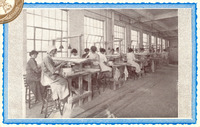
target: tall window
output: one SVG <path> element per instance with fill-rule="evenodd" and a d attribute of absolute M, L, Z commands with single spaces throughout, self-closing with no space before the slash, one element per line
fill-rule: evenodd
<path fill-rule="evenodd" d="M 102 48 L 105 47 L 104 38 L 104 22 L 100 20 L 95 19 L 87 17 L 84 17 L 84 35 L 85 43 L 85 47 L 90 48 L 92 46 L 96 46 L 98 50 L 101 46 Z"/>
<path fill-rule="evenodd" d="M 131 30 L 131 48 L 136 49 L 140 48 L 139 47 L 139 32 L 134 30 Z"/>
<path fill-rule="evenodd" d="M 150 36 L 144 33 L 143 34 L 143 47 L 145 50 L 149 49 L 149 38 L 148 40 L 149 37 Z"/>
<path fill-rule="evenodd" d="M 157 50 L 160 50 L 161 52 L 161 38 L 157 38 Z"/>
<path fill-rule="evenodd" d="M 46 54 L 47 49 L 49 45 L 54 45 L 56 46 L 58 51 L 57 56 L 67 56 L 67 40 L 63 40 L 62 37 L 67 37 L 68 33 L 67 18 L 68 12 L 63 10 L 55 9 L 54 10 L 50 9 L 41 9 L 43 10 L 37 9 L 27 9 L 27 15 L 26 13 L 27 19 L 27 52 L 28 54 L 31 50 L 35 50 L 39 52 L 37 59 L 38 63 L 42 63 L 41 62 L 43 58 Z M 62 44 L 63 48 L 60 48 Z M 57 39 L 60 38 L 60 40 Z"/>
<path fill-rule="evenodd" d="M 114 40 L 113 47 L 115 50 L 118 46 L 120 48 L 122 53 L 126 53 L 126 32 L 124 31 L 126 31 L 125 27 L 117 26 L 119 25 L 114 25 Z"/>
<path fill-rule="evenodd" d="M 156 49 L 156 37 L 155 36 L 151 36 L 151 49 L 152 47 L 155 52 Z"/>
<path fill-rule="evenodd" d="M 165 39 L 162 39 L 162 52 L 166 47 L 166 43 Z"/>
<path fill-rule="evenodd" d="M 170 47 L 169 46 L 169 42 L 170 41 L 166 40 L 166 48 Z"/>

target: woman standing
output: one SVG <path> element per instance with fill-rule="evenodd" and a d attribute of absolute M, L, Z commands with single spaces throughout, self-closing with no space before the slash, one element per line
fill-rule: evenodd
<path fill-rule="evenodd" d="M 30 87 L 30 89 L 33 93 L 35 97 L 36 101 L 41 101 L 42 99 L 42 94 L 44 89 L 42 85 L 41 87 L 40 81 L 41 75 L 41 71 L 37 64 L 36 60 L 35 59 L 37 58 L 38 52 L 34 50 L 32 50 L 29 54 L 30 58 L 27 64 L 26 69 L 26 79 L 27 83 Z"/>

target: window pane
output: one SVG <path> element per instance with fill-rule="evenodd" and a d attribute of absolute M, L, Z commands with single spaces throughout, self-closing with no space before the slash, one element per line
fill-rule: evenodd
<path fill-rule="evenodd" d="M 61 29 L 61 21 L 57 20 L 56 21 L 56 29 L 62 30 Z"/>
<path fill-rule="evenodd" d="M 36 9 L 34 10 L 36 15 L 41 15 L 41 10 L 40 9 Z"/>
<path fill-rule="evenodd" d="M 42 41 L 42 51 L 47 51 L 48 49 L 48 41 Z"/>
<path fill-rule="evenodd" d="M 36 29 L 36 34 L 35 32 L 36 36 L 36 39 L 42 39 L 42 29 Z"/>
<path fill-rule="evenodd" d="M 39 63 L 39 66 L 42 62 L 42 53 L 39 53 L 36 59 L 38 65 Z"/>
<path fill-rule="evenodd" d="M 56 19 L 61 19 L 62 18 L 61 15 L 61 10 L 56 9 Z"/>
<path fill-rule="evenodd" d="M 55 24 L 56 26 L 55 21 L 54 19 L 50 19 L 49 22 L 50 20 L 50 27 L 51 29 L 55 29 Z"/>
<path fill-rule="evenodd" d="M 62 50 L 65 51 L 67 51 L 68 47 L 68 46 L 67 42 L 62 42 L 63 48 Z"/>
<path fill-rule="evenodd" d="M 35 26 L 41 27 L 41 16 L 35 16 Z"/>
<path fill-rule="evenodd" d="M 61 38 L 61 32 L 57 31 L 56 34 L 56 38 Z"/>
<path fill-rule="evenodd" d="M 50 9 L 49 12 L 49 17 L 51 18 L 55 18 L 55 10 L 54 9 Z"/>
<path fill-rule="evenodd" d="M 35 50 L 38 51 L 42 51 L 41 46 L 41 41 L 36 41 L 35 47 L 36 45 Z"/>
<path fill-rule="evenodd" d="M 47 18 L 43 18 L 43 25 L 41 25 L 45 28 L 48 28 L 49 26 L 49 19 Z"/>
<path fill-rule="evenodd" d="M 56 39 L 55 38 L 55 33 L 57 32 L 53 31 L 50 31 L 50 40 Z"/>
<path fill-rule="evenodd" d="M 104 45 L 102 44 L 100 44 L 104 42 L 99 43 L 101 42 L 99 41 L 102 41 L 103 39 L 101 40 L 101 37 L 105 36 L 103 34 L 103 30 L 105 29 L 101 28 L 100 29 L 100 24 L 102 24 L 102 21 L 98 20 L 92 18 L 84 17 L 84 32 L 85 36 L 84 36 L 85 38 L 83 39 L 87 42 L 84 43 L 91 43 L 89 44 L 85 44 L 85 47 L 86 45 L 89 49 L 91 47 L 89 46 L 96 45 L 99 49 L 100 45 Z M 98 41 L 98 45 L 97 43 Z"/>
<path fill-rule="evenodd" d="M 67 32 L 63 32 L 63 37 L 67 37 Z"/>
<path fill-rule="evenodd" d="M 27 39 L 33 39 L 34 37 L 34 28 L 32 27 L 27 27 Z"/>
<path fill-rule="evenodd" d="M 46 53 L 48 46 L 53 44 L 53 40 L 57 38 L 61 38 L 61 33 L 63 33 L 63 37 L 67 37 L 67 32 L 68 28 L 67 24 L 67 13 L 66 11 L 62 11 L 59 9 L 37 9 L 36 11 L 32 9 L 27 11 L 27 24 L 28 25 L 33 27 L 27 27 L 27 39 L 34 39 L 34 35 L 35 34 L 35 38 L 39 40 L 27 40 L 27 51 L 29 51 L 33 50 L 35 44 L 35 50 L 36 50 L 40 51 L 41 55 L 36 59 L 42 59 Z M 61 41 L 57 43 L 59 49 Z M 51 30 L 52 29 L 56 29 L 61 31 L 59 31 Z M 67 47 L 69 46 L 65 46 L 65 50 L 67 50 Z M 63 17 L 65 21 L 61 21 Z M 35 28 L 35 33 L 34 34 L 34 30 L 34 26 Z M 29 13 L 33 12 L 32 13 L 34 14 L 28 14 Z M 67 43 L 67 40 L 65 40 L 65 43 Z M 50 28 L 49 30 L 47 29 Z M 63 16 L 62 14 L 63 12 Z M 57 17 L 57 21 L 56 19 Z"/>
<path fill-rule="evenodd" d="M 46 9 L 43 9 L 43 15 L 46 17 L 48 17 L 48 11 L 50 10 Z"/>
<path fill-rule="evenodd" d="M 49 30 L 45 30 L 44 28 L 42 36 L 43 41 L 44 40 L 48 40 L 49 38 Z"/>
<path fill-rule="evenodd" d="M 66 11 L 62 11 L 63 15 L 62 13 L 62 20 L 68 21 L 67 20 L 67 12 Z"/>
<path fill-rule="evenodd" d="M 57 49 L 57 51 L 58 51 L 62 50 L 59 48 L 61 44 L 61 42 L 55 42 L 55 45 Z"/>
<path fill-rule="evenodd" d="M 32 26 L 34 25 L 34 21 L 33 23 L 34 19 L 34 16 L 31 14 L 27 14 L 27 25 Z"/>
<path fill-rule="evenodd" d="M 34 41 L 32 40 L 27 40 L 27 52 L 32 52 L 30 51 L 34 50 Z"/>
<path fill-rule="evenodd" d="M 34 13 L 33 9 L 26 9 L 28 13 Z"/>
<path fill-rule="evenodd" d="M 114 34 L 114 38 L 117 42 L 114 43 L 114 47 L 115 49 L 120 46 L 119 42 L 120 43 L 121 42 L 121 52 L 124 53 L 126 52 L 126 45 L 125 41 L 126 43 L 125 38 L 126 40 L 125 35 L 125 28 L 120 26 L 115 25 L 114 28 L 114 32 L 115 30 Z M 121 39 L 122 41 L 120 41 Z"/>
<path fill-rule="evenodd" d="M 62 21 L 62 29 L 63 31 L 67 31 L 67 22 L 66 21 Z"/>

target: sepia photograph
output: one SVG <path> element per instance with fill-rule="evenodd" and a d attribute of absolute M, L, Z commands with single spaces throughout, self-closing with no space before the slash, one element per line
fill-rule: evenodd
<path fill-rule="evenodd" d="M 113 118 L 160 117 L 178 117 L 178 98 L 177 93 L 178 65 L 178 17 L 177 13 L 178 9 L 24 9 L 23 12 L 25 16 L 24 20 L 26 29 L 26 40 L 24 44 L 27 51 L 24 61 L 28 63 L 24 67 L 24 78 L 26 90 L 26 118 L 33 118 Z"/>
<path fill-rule="evenodd" d="M 37 119 L 48 120 L 52 119 L 56 123 L 61 119 L 67 119 L 72 122 L 79 120 L 79 122 L 89 119 L 91 124 L 93 119 L 98 123 L 97 119 L 102 119 L 104 123 L 109 123 L 113 120 L 125 119 L 126 123 L 133 123 L 126 120 L 139 119 L 188 119 L 193 118 L 194 102 L 192 98 L 195 93 L 192 83 L 194 79 L 193 75 L 192 60 L 194 56 L 192 48 L 194 42 L 193 37 L 192 17 L 193 11 L 189 8 L 171 7 L 150 8 L 146 7 L 142 8 L 97 8 L 50 8 L 46 7 L 34 8 L 30 8 L 25 6 L 20 14 L 14 21 L 9 23 L 5 29 L 8 33 L 8 53 L 8 86 L 5 91 L 9 101 L 4 103 L 7 105 L 7 114 L 9 119 L 21 118 L 27 120 L 35 119 L 38 124 Z"/>

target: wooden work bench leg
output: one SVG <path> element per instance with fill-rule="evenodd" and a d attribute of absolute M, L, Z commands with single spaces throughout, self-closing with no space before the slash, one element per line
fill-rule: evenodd
<path fill-rule="evenodd" d="M 88 77 L 88 91 L 92 93 L 92 80 L 91 82 L 92 78 L 91 80 L 91 74 L 89 74 Z M 88 100 L 89 101 L 93 100 L 92 99 L 92 95 L 93 94 L 89 95 Z"/>
<path fill-rule="evenodd" d="M 122 86 L 125 80 L 124 78 L 125 78 L 124 74 L 125 66 L 121 66 L 123 67 L 120 67 L 120 75 L 119 88 Z"/>
<path fill-rule="evenodd" d="M 81 74 L 79 77 L 78 85 L 79 83 L 79 93 L 80 97 L 79 101 L 79 105 L 82 105 L 83 101 L 83 98 L 82 100 L 81 96 L 83 93 L 83 83 L 82 85 L 83 81 L 83 78 Z"/>
<path fill-rule="evenodd" d="M 72 109 L 73 104 L 72 97 L 73 96 L 72 89 L 72 79 L 70 78 L 68 78 L 69 87 L 70 97 L 68 99 L 67 107 L 68 109 Z"/>
<path fill-rule="evenodd" d="M 116 90 L 116 87 L 117 83 L 115 82 L 118 82 L 114 80 L 113 85 L 113 89 Z"/>
<path fill-rule="evenodd" d="M 116 90 L 116 88 L 117 82 L 116 84 L 117 80 L 116 82 L 114 78 L 115 75 L 116 67 L 113 67 L 113 90 Z"/>
<path fill-rule="evenodd" d="M 152 65 L 151 66 L 152 72 L 155 72 L 155 69 L 154 60 L 152 60 Z"/>

